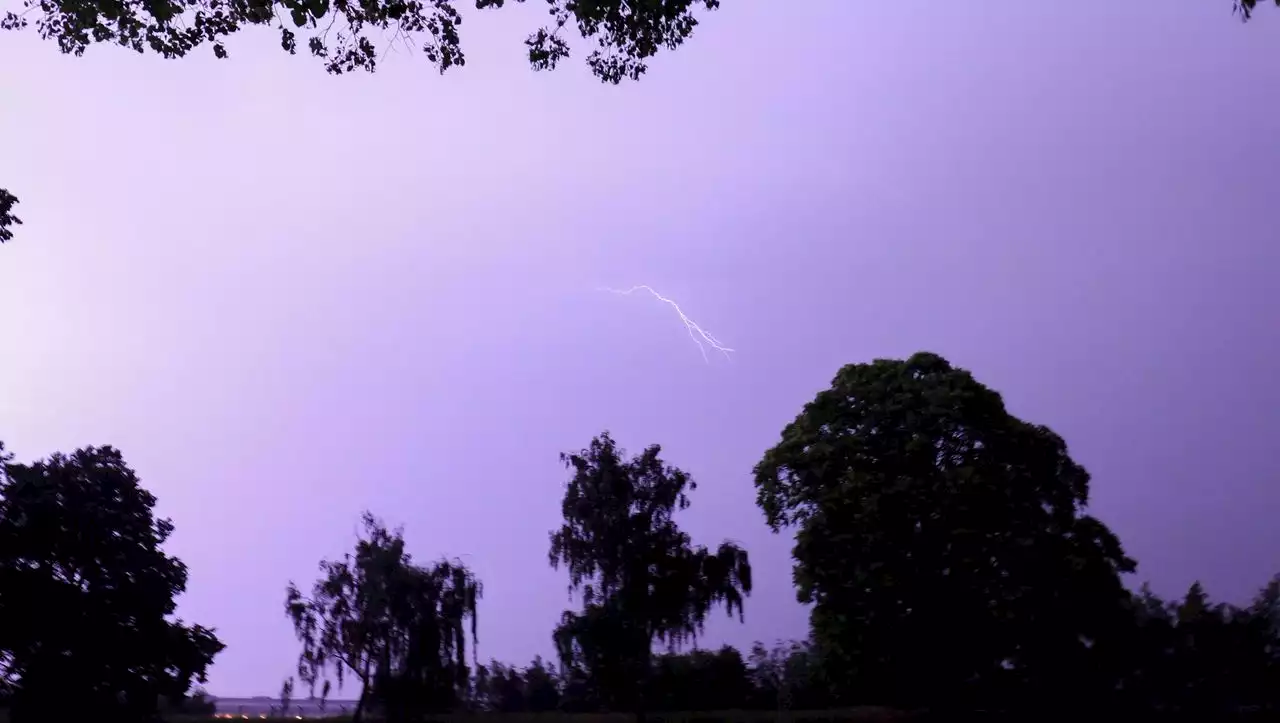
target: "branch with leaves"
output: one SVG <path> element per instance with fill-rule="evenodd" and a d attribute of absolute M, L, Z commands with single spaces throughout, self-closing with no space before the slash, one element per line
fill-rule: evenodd
<path fill-rule="evenodd" d="M 1233 9 L 1241 15 L 1242 20 L 1247 21 L 1252 18 L 1253 12 L 1256 10 L 1259 0 L 1235 0 Z M 1275 7 L 1280 7 L 1280 0 L 1274 0 Z M 1264 5 L 1266 0 L 1262 0 Z"/>
<path fill-rule="evenodd" d="M 248 26 L 270 26 L 280 33 L 282 50 L 296 54 L 299 34 L 307 36 L 304 45 L 332 73 L 376 69 L 378 56 L 373 35 L 416 38 L 428 60 L 442 72 L 465 61 L 459 29 L 463 19 L 454 0 L 23 0 L 22 12 L 7 12 L 0 21 L 1 29 L 22 29 L 34 24 L 41 37 L 55 41 L 63 52 L 80 56 L 93 43 L 115 44 L 141 53 L 149 50 L 169 59 L 183 57 L 198 47 L 209 45 L 217 58 L 229 56 L 223 40 Z M 592 72 L 606 82 L 617 83 L 624 78 L 638 79 L 646 70 L 646 61 L 662 49 L 675 49 L 689 37 L 698 23 L 695 8 L 716 9 L 720 0 L 666 0 L 659 2 L 548 0 L 551 23 L 532 32 L 525 41 L 530 63 L 536 70 L 552 69 L 571 52 L 561 32 L 569 23 L 575 26 L 582 37 L 596 43 L 586 61 Z M 507 0 L 475 0 L 476 10 L 503 8 Z"/>
<path fill-rule="evenodd" d="M 12 227 L 23 224 L 21 220 L 12 211 L 18 202 L 18 198 L 5 189 L 0 188 L 0 244 L 12 239 L 13 235 Z"/>
<path fill-rule="evenodd" d="M 226 38 L 250 26 L 266 26 L 278 31 L 282 50 L 293 55 L 301 44 L 333 75 L 359 70 L 374 72 L 385 50 L 398 43 L 417 45 L 439 73 L 465 64 L 460 31 L 463 19 L 454 0 L 22 0 L 21 10 L 0 14 L 0 30 L 22 30 L 33 26 L 42 38 L 55 42 L 63 53 L 82 56 L 91 44 L 112 44 L 141 53 L 150 51 L 167 58 L 180 58 L 206 45 L 217 58 L 227 58 Z M 551 23 L 535 30 L 524 40 L 529 62 L 534 70 L 551 70 L 570 56 L 570 46 L 562 31 L 570 25 L 595 46 L 585 59 L 594 76 L 614 85 L 625 79 L 638 79 L 647 71 L 648 61 L 663 49 L 674 50 L 686 41 L 698 25 L 696 9 L 714 10 L 721 0 L 662 0 L 658 2 L 635 2 L 631 0 L 547 0 Z M 22 222 L 11 213 L 17 198 L 0 188 L 0 244 L 12 238 L 12 227 Z M 476 10 L 501 9 L 508 0 L 475 0 Z M 381 54 L 374 38 L 391 38 Z"/>

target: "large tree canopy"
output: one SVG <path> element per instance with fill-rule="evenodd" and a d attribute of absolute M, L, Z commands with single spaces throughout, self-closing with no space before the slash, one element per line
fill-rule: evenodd
<path fill-rule="evenodd" d="M 298 661 L 298 675 L 314 694 L 314 686 L 331 672 L 341 684 L 346 674 L 355 674 L 362 686 L 354 720 L 358 721 L 370 703 L 380 706 L 388 720 L 404 720 L 451 707 L 468 682 L 466 655 L 468 626 L 473 645 L 476 639 L 477 604 L 482 592 L 481 584 L 460 561 L 440 561 L 429 567 L 417 566 L 407 552 L 401 530 L 390 531 L 368 512 L 363 517 L 365 534 L 357 543 L 355 552 L 339 560 L 321 562 L 321 575 L 308 598 L 292 583 L 287 588 L 286 611 L 303 646 Z"/>
<path fill-rule="evenodd" d="M 635 707 L 643 712 L 643 700 L 637 698 L 650 672 L 651 649 L 655 639 L 673 647 L 699 635 L 709 611 L 718 604 L 741 617 L 744 599 L 751 589 L 751 569 L 746 551 L 726 541 L 714 553 L 693 544 L 672 518 L 675 511 L 689 507 L 688 493 L 697 485 L 684 471 L 663 463 L 658 444 L 629 460 L 606 431 L 579 453 L 560 456 L 571 474 L 561 505 L 565 524 L 551 535 L 550 559 L 553 566 L 568 568 L 571 589 L 583 592 L 583 612 L 565 612 L 555 637 L 562 663 L 591 682 L 602 702 L 615 707 Z"/>
<path fill-rule="evenodd" d="M 942 701 L 973 694 L 987 684 L 1070 682 L 1079 694 L 1082 680 L 1056 674 L 1065 666 L 1072 667 L 1118 623 L 1127 597 L 1119 575 L 1135 568 L 1105 524 L 1083 513 L 1088 500 L 1089 474 L 1068 456 L 1065 442 L 1048 428 L 1023 422 L 1007 412 L 1000 396 L 935 354 L 921 353 L 906 359 L 847 365 L 784 431 L 754 470 L 759 502 L 773 530 L 795 526 L 794 571 L 799 600 L 813 604 L 812 628 L 834 689 L 883 696 L 886 703 L 918 703 L 924 691 Z"/>
<path fill-rule="evenodd" d="M 186 566 L 160 549 L 174 528 L 169 521 L 153 517 L 154 497 L 144 489 L 116 449 L 87 447 L 69 455 L 57 454 L 29 465 L 12 463 L 0 445 L 0 659 L 4 679 L 13 687 L 11 721 L 143 720 L 155 712 L 159 697 L 182 699 L 194 679 L 202 681 L 213 658 L 223 647 L 211 630 L 171 620 L 176 597 L 184 591 L 187 578 Z"/>

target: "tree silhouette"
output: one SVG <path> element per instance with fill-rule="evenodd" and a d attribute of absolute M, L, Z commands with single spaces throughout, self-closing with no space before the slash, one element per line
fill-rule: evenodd
<path fill-rule="evenodd" d="M 1259 3 L 1259 0 L 1235 0 L 1234 9 L 1241 14 L 1242 19 L 1246 21 L 1252 18 L 1253 13 Z M 1280 0 L 1274 0 L 1274 4 L 1280 8 Z M 1266 0 L 1262 0 L 1264 5 Z"/>
<path fill-rule="evenodd" d="M 0 188 L 0 244 L 13 239 L 12 227 L 22 224 L 22 220 L 13 213 L 14 208 L 18 202 L 17 198 L 6 189 Z"/>
<path fill-rule="evenodd" d="M 281 705 L 280 709 L 282 717 L 287 717 L 288 713 L 293 697 L 294 680 L 292 676 L 283 681 L 280 693 L 280 697 Z"/>
<path fill-rule="evenodd" d="M 1275 605 L 1280 596 L 1280 578 L 1263 588 L 1248 608 L 1213 602 L 1199 582 L 1193 583 L 1179 601 L 1163 601 L 1145 585 L 1132 598 L 1133 626 L 1125 646 L 1115 651 L 1119 666 L 1118 688 L 1124 692 L 1120 702 L 1135 710 L 1163 709 L 1212 717 L 1249 708 L 1275 708 L 1280 699 L 1280 632 L 1275 625 Z"/>
<path fill-rule="evenodd" d="M 1088 500 L 1089 474 L 1067 455 L 1065 442 L 1046 427 L 1028 424 L 1008 414 L 999 395 L 935 354 L 919 353 L 905 361 L 883 360 L 841 368 L 831 387 L 809 403 L 755 468 L 758 501 L 772 528 L 797 527 L 794 555 L 798 599 L 812 604 L 812 629 L 829 680 L 837 691 L 872 691 L 888 704 L 960 704 L 996 684 L 1039 700 L 1079 700 L 1094 675 L 1092 652 L 1122 620 L 1126 595 L 1119 576 L 1135 567 L 1106 526 L 1082 512 Z"/>
<path fill-rule="evenodd" d="M 742 708 L 749 705 L 754 692 L 746 663 L 738 650 L 728 645 L 714 651 L 696 650 L 686 653 L 667 653 L 656 657 L 646 700 L 655 711 L 722 711 Z"/>
<path fill-rule="evenodd" d="M 14 464 L 0 444 L 0 660 L 11 689 L 12 722 L 54 720 L 143 720 L 155 714 L 159 699 L 182 701 L 193 680 L 203 682 L 210 662 L 223 647 L 212 630 L 172 620 L 176 597 L 186 589 L 186 566 L 160 549 L 174 529 L 170 520 L 154 518 L 155 497 L 141 487 L 135 474 L 113 447 L 86 447 L 70 455 L 57 454 L 32 464 Z"/>
<path fill-rule="evenodd" d="M 23 0 L 22 12 L 0 15 L 0 29 L 23 29 L 33 22 L 42 37 L 56 42 L 62 52 L 80 56 L 93 43 L 115 44 L 141 53 L 149 50 L 168 58 L 180 58 L 207 44 L 217 58 L 227 58 L 224 39 L 250 26 L 269 26 L 279 32 L 282 50 L 296 54 L 300 34 L 306 37 L 302 45 L 332 73 L 375 69 L 380 55 L 373 38 L 392 37 L 387 47 L 418 45 L 426 59 L 441 72 L 466 63 L 460 33 L 463 17 L 454 0 L 160 0 L 123 2 L 119 0 Z M 568 26 L 596 46 L 586 59 L 592 72 L 606 82 L 617 83 L 625 78 L 638 79 L 647 69 L 646 61 L 663 49 L 679 48 L 698 25 L 696 9 L 714 10 L 720 0 L 664 0 L 660 2 L 547 0 L 550 23 L 533 31 L 525 40 L 528 59 L 534 70 L 552 70 L 571 53 L 563 31 Z M 503 8 L 507 0 L 474 0 L 476 10 Z"/>
<path fill-rule="evenodd" d="M 815 651 L 808 641 L 779 642 L 769 649 L 759 642 L 754 643 L 749 655 L 750 673 L 758 708 L 778 710 L 780 716 L 790 709 L 810 710 L 824 708 L 827 703 L 825 693 L 821 685 Z"/>
<path fill-rule="evenodd" d="M 415 565 L 406 550 L 401 530 L 390 531 L 368 512 L 363 516 L 364 532 L 354 551 L 340 560 L 321 562 L 322 577 L 315 583 L 311 596 L 306 598 L 292 582 L 287 588 L 286 609 L 302 647 L 298 663 L 298 677 L 312 689 L 331 670 L 341 686 L 346 674 L 356 675 L 362 691 L 353 716 L 358 722 L 373 702 L 383 707 L 388 720 L 405 720 L 452 705 L 467 682 L 466 644 L 468 624 L 473 645 L 477 636 L 477 604 L 483 590 L 478 580 L 459 562 L 441 561 L 428 568 Z"/>
<path fill-rule="evenodd" d="M 746 551 L 725 541 L 714 554 L 692 542 L 676 525 L 672 514 L 689 506 L 688 494 L 697 485 L 683 470 L 664 464 L 657 444 L 629 460 L 606 431 L 580 453 L 560 455 L 571 475 L 562 500 L 563 525 L 551 535 L 550 560 L 553 567 L 565 566 L 569 574 L 571 590 L 582 592 L 583 610 L 579 613 L 566 611 L 554 635 L 563 666 L 584 674 L 605 704 L 614 708 L 632 708 L 643 715 L 645 708 L 642 692 L 651 669 L 651 646 L 658 640 L 673 648 L 700 634 L 709 610 L 722 604 L 728 613 L 742 615 L 744 597 L 751 591 L 751 569 Z"/>
<path fill-rule="evenodd" d="M 549 668 L 540 656 L 535 658 L 523 673 L 524 684 L 525 710 L 532 712 L 544 712 L 557 710 L 560 700 L 560 693 L 555 672 Z"/>

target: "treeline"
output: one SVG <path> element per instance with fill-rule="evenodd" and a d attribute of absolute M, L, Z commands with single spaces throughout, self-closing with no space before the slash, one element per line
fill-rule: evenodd
<path fill-rule="evenodd" d="M 698 712 L 740 710 L 816 710 L 828 707 L 832 701 L 818 684 L 818 672 L 810 645 L 792 640 L 767 647 L 758 642 L 746 656 L 730 645 L 714 650 L 694 650 L 682 653 L 663 653 L 655 656 L 649 677 L 644 681 L 646 698 L 653 710 Z M 464 709 L 477 712 L 530 713 L 557 711 L 572 713 L 601 711 L 602 703 L 593 696 L 590 682 L 574 675 L 561 676 L 559 667 L 538 657 L 523 668 L 494 661 L 477 667 L 462 702 Z"/>
<path fill-rule="evenodd" d="M 366 512 L 363 533 L 351 553 L 321 563 L 320 576 L 309 588 L 288 584 L 283 607 L 301 644 L 296 670 L 286 678 L 281 697 L 328 697 L 334 680 L 359 689 L 354 716 L 407 722 L 449 712 L 632 712 L 846 708 L 864 705 L 948 713 L 1003 711 L 1017 716 L 1176 713 L 1204 718 L 1280 709 L 1280 578 L 1271 580 L 1248 605 L 1212 602 L 1198 584 L 1170 602 L 1127 585 L 1137 567 L 1114 534 L 1087 510 L 1090 478 L 1051 429 L 1012 417 L 998 394 L 934 353 L 848 366 L 789 423 L 753 469 L 757 501 L 769 528 L 794 534 L 793 569 L 797 599 L 811 606 L 809 639 L 766 648 L 687 651 L 715 611 L 741 617 L 753 585 L 748 551 L 729 541 L 712 548 L 695 543 L 675 521 L 697 487 L 690 474 L 664 461 L 656 444 L 630 456 L 605 432 L 577 453 L 561 455 L 567 471 L 560 524 L 548 534 L 548 562 L 565 574 L 579 601 L 550 632 L 557 658 L 517 667 L 497 662 L 481 665 L 475 643 L 484 584 L 458 560 L 420 561 L 409 555 L 403 534 Z M 14 723 L 42 720 L 144 720 L 165 700 L 181 706 L 222 646 L 212 630 L 173 622 L 174 598 L 185 586 L 186 568 L 159 549 L 173 526 L 152 516 L 153 500 L 113 448 L 90 448 L 23 466 L 5 457 L 0 478 L 0 677 Z"/>
<path fill-rule="evenodd" d="M 1116 693 L 1104 710 L 1121 706 L 1130 710 L 1215 713 L 1234 711 L 1276 710 L 1280 703 L 1280 670 L 1277 666 L 1276 612 L 1280 609 L 1280 583 L 1273 581 L 1260 591 L 1250 605 L 1243 607 L 1211 602 L 1198 582 L 1177 600 L 1162 600 L 1144 587 L 1134 598 L 1133 640 L 1123 656 L 1112 663 Z M 874 693 L 850 696 L 836 694 L 825 687 L 816 652 L 808 641 L 789 641 L 767 647 L 757 642 L 746 656 L 734 647 L 657 655 L 647 682 L 647 697 L 654 711 L 819 710 L 843 704 L 879 702 Z M 560 676 L 558 667 L 537 657 L 524 668 L 493 661 L 478 667 L 461 702 L 463 709 L 480 712 L 588 712 L 602 709 L 586 681 Z"/>

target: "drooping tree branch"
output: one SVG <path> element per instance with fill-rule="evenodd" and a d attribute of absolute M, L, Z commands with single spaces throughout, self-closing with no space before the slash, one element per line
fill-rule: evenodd
<path fill-rule="evenodd" d="M 466 653 L 468 631 L 474 648 L 477 638 L 477 605 L 483 590 L 478 580 L 458 561 L 440 561 L 429 567 L 417 566 L 405 551 L 402 532 L 389 530 L 367 512 L 364 518 L 365 533 L 354 552 L 337 561 L 321 562 L 322 574 L 308 598 L 292 583 L 287 588 L 285 607 L 302 647 L 298 662 L 298 677 L 314 693 L 314 686 L 332 672 L 341 687 L 346 673 L 360 679 L 361 695 L 355 714 L 359 719 L 373 695 L 388 710 L 415 706 L 440 709 L 449 705 L 467 680 Z"/>
<path fill-rule="evenodd" d="M 684 471 L 663 463 L 657 444 L 629 460 L 606 431 L 579 453 L 561 456 L 572 476 L 562 500 L 563 525 L 551 535 L 550 561 L 554 568 L 564 564 L 570 575 L 570 589 L 582 594 L 583 608 L 580 613 L 566 611 L 554 635 L 562 666 L 576 670 L 592 680 L 598 695 L 616 705 L 630 705 L 643 713 L 643 701 L 637 697 L 649 672 L 651 646 L 658 640 L 672 649 L 701 634 L 708 612 L 717 605 L 741 616 L 744 597 L 750 593 L 752 582 L 747 552 L 727 541 L 714 553 L 694 544 L 672 519 L 675 511 L 689 507 L 688 493 L 697 485 Z"/>

